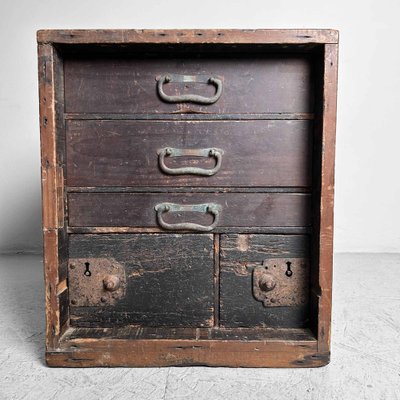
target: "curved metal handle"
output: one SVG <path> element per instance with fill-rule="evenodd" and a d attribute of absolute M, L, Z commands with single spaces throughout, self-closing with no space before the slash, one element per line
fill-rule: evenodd
<path fill-rule="evenodd" d="M 212 104 L 216 102 L 220 97 L 222 93 L 222 80 L 218 78 L 202 75 L 196 75 L 192 76 L 188 75 L 166 74 L 158 79 L 157 85 L 158 93 L 162 100 L 166 102 L 172 103 L 185 102 L 189 102 L 201 104 Z M 210 84 L 214 85 L 216 88 L 216 92 L 214 96 L 210 97 L 206 97 L 198 95 L 193 94 L 177 95 L 168 95 L 164 92 L 163 88 L 163 84 L 171 82 L 179 82 L 183 83 L 192 82 Z"/>
<path fill-rule="evenodd" d="M 189 230 L 194 231 L 205 232 L 213 230 L 219 223 L 220 213 L 222 208 L 219 204 L 211 203 L 191 205 L 183 205 L 171 203 L 161 203 L 154 206 L 157 214 L 157 221 L 160 226 L 164 229 L 169 230 Z M 162 217 L 163 213 L 172 212 L 189 212 L 193 212 L 210 213 L 214 216 L 214 220 L 212 224 L 207 226 L 193 223 L 181 223 L 171 224 L 164 221 Z"/>
<path fill-rule="evenodd" d="M 211 176 L 215 174 L 221 169 L 223 150 L 217 148 L 195 149 L 180 149 L 168 147 L 158 150 L 158 156 L 160 169 L 165 173 L 171 175 L 179 175 L 188 174 L 206 176 Z M 170 168 L 165 165 L 165 157 L 179 157 L 181 156 L 209 157 L 214 157 L 216 160 L 216 164 L 214 168 L 210 169 L 201 168 L 197 167 L 190 167 Z"/>

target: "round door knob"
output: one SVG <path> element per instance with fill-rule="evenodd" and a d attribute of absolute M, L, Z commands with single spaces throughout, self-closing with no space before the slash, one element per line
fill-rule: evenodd
<path fill-rule="evenodd" d="M 276 285 L 276 282 L 273 276 L 269 274 L 263 274 L 259 279 L 259 280 L 258 284 L 260 289 L 265 292 L 266 292 L 270 291 L 274 289 Z"/>
<path fill-rule="evenodd" d="M 114 291 L 118 289 L 120 285 L 120 280 L 117 276 L 113 275 L 109 275 L 104 278 L 103 283 L 105 290 L 110 291 Z"/>

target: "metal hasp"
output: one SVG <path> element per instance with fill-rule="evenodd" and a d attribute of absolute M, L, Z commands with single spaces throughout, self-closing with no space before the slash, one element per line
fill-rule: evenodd
<path fill-rule="evenodd" d="M 219 222 L 220 214 L 222 208 L 219 204 L 211 203 L 200 204 L 192 205 L 183 205 L 171 203 L 160 203 L 155 206 L 158 224 L 164 229 L 169 230 L 185 230 L 205 232 L 213 230 L 217 226 Z M 184 212 L 190 212 L 211 213 L 214 217 L 213 223 L 207 226 L 188 222 L 178 223 L 171 224 L 164 221 L 163 215 L 169 212 L 173 213 Z"/>
<path fill-rule="evenodd" d="M 272 307 L 289 306 L 304 305 L 308 303 L 309 293 L 309 263 L 308 259 L 302 258 L 292 258 L 288 259 L 281 258 L 277 259 L 267 259 L 263 261 L 262 266 L 255 266 L 253 270 L 252 280 L 253 288 L 253 295 L 255 299 L 263 303 L 264 307 Z"/>
<path fill-rule="evenodd" d="M 206 105 L 215 103 L 221 97 L 222 91 L 222 80 L 216 77 L 211 77 L 208 75 L 193 75 L 165 74 L 158 79 L 157 86 L 158 93 L 161 99 L 169 103 L 192 102 L 190 103 L 204 104 Z M 166 83 L 201 83 L 214 85 L 216 88 L 216 92 L 214 96 L 210 97 L 206 97 L 199 95 L 192 94 L 176 95 L 167 95 L 164 91 L 162 86 Z"/>
<path fill-rule="evenodd" d="M 215 174 L 221 169 L 223 150 L 216 148 L 194 149 L 181 149 L 166 147 L 158 151 L 158 156 L 160 169 L 165 173 L 169 175 L 181 175 L 188 174 L 204 176 L 211 176 Z M 180 157 L 182 156 L 205 157 L 214 157 L 216 160 L 216 164 L 214 168 L 210 169 L 201 168 L 197 167 L 189 167 L 171 168 L 166 166 L 165 161 L 165 157 Z"/>
<path fill-rule="evenodd" d="M 117 301 L 125 296 L 126 281 L 125 270 L 123 266 L 111 258 L 77 258 L 70 259 L 68 271 L 69 291 L 70 302 L 71 306 L 105 306 L 114 305 Z"/>

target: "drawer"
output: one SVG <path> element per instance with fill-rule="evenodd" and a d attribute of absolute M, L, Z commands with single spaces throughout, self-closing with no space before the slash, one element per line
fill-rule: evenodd
<path fill-rule="evenodd" d="M 71 322 L 72 326 L 89 327 L 114 327 L 120 325 L 167 326 L 207 327 L 213 325 L 213 275 L 214 271 L 213 234 L 166 234 L 84 235 L 74 234 L 69 238 L 69 268 L 68 273 Z"/>
<path fill-rule="evenodd" d="M 86 56 L 77 54 L 73 57 L 65 57 L 64 66 L 65 110 L 69 113 L 172 113 L 189 111 L 207 113 L 304 113 L 313 111 L 313 93 L 312 60 L 306 55 L 258 55 L 254 57 L 227 56 L 221 57 L 147 57 L 117 56 L 102 57 L 94 55 Z"/>
<path fill-rule="evenodd" d="M 311 194 L 294 193 L 128 193 L 69 193 L 68 198 L 69 227 L 157 227 L 167 230 L 184 230 L 207 231 L 228 227 L 275 227 L 308 226 L 311 222 Z"/>
<path fill-rule="evenodd" d="M 309 319 L 308 309 L 310 270 L 310 261 L 309 257 L 310 245 L 309 235 L 301 235 L 223 234 L 220 241 L 220 324 L 224 327 L 267 327 L 298 328 L 306 327 Z"/>
<path fill-rule="evenodd" d="M 76 120 L 67 122 L 67 185 L 72 186 L 211 186 L 217 187 L 232 186 L 248 187 L 255 186 L 308 187 L 311 183 L 312 147 L 312 122 L 303 120 L 257 121 L 115 121 L 97 121 Z"/>

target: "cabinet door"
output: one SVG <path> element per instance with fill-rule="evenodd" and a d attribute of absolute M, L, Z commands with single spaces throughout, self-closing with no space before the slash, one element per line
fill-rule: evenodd
<path fill-rule="evenodd" d="M 74 234 L 70 236 L 69 263 L 69 286 L 71 325 L 83 327 L 110 327 L 124 325 L 199 327 L 207 327 L 213 325 L 213 236 L 208 234 L 81 234 Z"/>
<path fill-rule="evenodd" d="M 220 325 L 226 327 L 251 327 L 260 326 L 264 327 L 299 328 L 307 326 L 308 320 L 309 281 L 310 275 L 309 244 L 309 237 L 304 235 L 226 234 L 221 236 L 220 249 Z"/>

